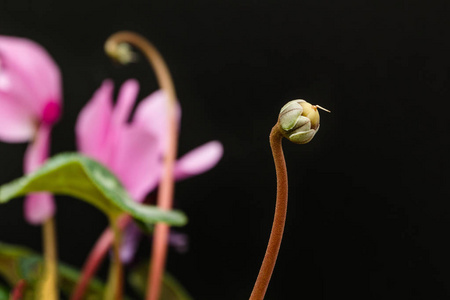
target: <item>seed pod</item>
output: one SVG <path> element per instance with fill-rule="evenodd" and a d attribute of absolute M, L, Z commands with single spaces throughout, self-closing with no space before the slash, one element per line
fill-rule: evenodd
<path fill-rule="evenodd" d="M 115 62 L 124 65 L 131 63 L 136 61 L 137 59 L 136 53 L 132 52 L 132 47 L 127 43 L 121 43 L 117 44 L 111 43 L 106 43 L 105 46 L 105 51 L 108 56 Z"/>
<path fill-rule="evenodd" d="M 298 144 L 305 144 L 312 140 L 312 139 L 320 127 L 320 117 L 317 108 L 321 108 L 320 106 L 312 105 L 304 100 L 298 99 L 300 100 L 293 100 L 284 105 L 279 114 L 279 123 L 281 134 L 292 142 Z"/>

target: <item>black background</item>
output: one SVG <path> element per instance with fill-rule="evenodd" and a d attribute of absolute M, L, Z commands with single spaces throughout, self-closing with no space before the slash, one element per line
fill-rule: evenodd
<path fill-rule="evenodd" d="M 321 129 L 309 145 L 284 144 L 289 173 L 290 200 L 285 234 L 277 265 L 266 299 L 447 299 L 450 295 L 450 211 L 448 181 L 449 123 L 447 103 L 450 98 L 450 26 L 448 1 L 197 1 L 0 1 L 0 34 L 29 37 L 46 47 L 62 69 L 64 84 L 64 116 L 53 131 L 52 153 L 76 150 L 73 128 L 79 111 L 105 78 L 113 78 L 117 85 L 133 76 L 141 81 L 141 99 L 157 88 L 153 74 L 144 62 L 125 68 L 114 66 L 103 53 L 103 43 L 110 34 L 125 29 L 137 31 L 152 40 L 162 53 L 172 72 L 183 111 L 179 151 L 180 155 L 207 141 L 217 139 L 224 144 L 225 154 L 218 166 L 206 174 L 178 183 L 176 189 L 177 206 L 188 214 L 191 222 L 180 230 L 190 236 L 190 250 L 185 255 L 170 251 L 168 268 L 196 299 L 248 299 L 265 250 L 273 216 L 275 189 L 274 169 L 267 137 L 284 103 L 300 97 L 330 109 L 332 114 L 321 113 Z M 80 267 L 94 241 L 106 225 L 106 220 L 98 211 L 79 201 L 59 197 L 57 217 L 60 259 Z M 26 224 L 22 216 L 22 200 L 17 200 L 0 207 L 0 241 L 24 245 L 40 251 L 40 229 Z M 22 156 L 26 146 L 1 143 L 0 148 L 0 182 L 4 183 L 21 175 Z M 141 254 L 149 253 L 145 242 Z"/>

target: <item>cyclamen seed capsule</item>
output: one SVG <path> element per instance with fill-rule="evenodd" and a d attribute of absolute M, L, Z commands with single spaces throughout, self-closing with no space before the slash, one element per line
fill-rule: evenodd
<path fill-rule="evenodd" d="M 284 137 L 297 144 L 305 144 L 312 140 L 312 139 L 320 127 L 320 118 L 318 108 L 322 109 L 328 112 L 329 111 L 317 105 L 312 105 L 306 101 L 301 99 L 296 100 L 292 100 L 282 107 L 279 116 L 279 122 L 280 130 Z"/>

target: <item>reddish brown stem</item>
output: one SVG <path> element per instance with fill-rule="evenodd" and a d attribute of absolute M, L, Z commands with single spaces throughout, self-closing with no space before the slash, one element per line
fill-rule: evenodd
<path fill-rule="evenodd" d="M 135 33 L 127 31 L 121 31 L 111 36 L 107 41 L 105 45 L 106 52 L 113 55 L 117 53 L 117 49 L 120 44 L 128 43 L 136 47 L 142 51 L 154 69 L 159 85 L 164 91 L 169 99 L 168 104 L 168 122 L 166 130 L 169 136 L 167 150 L 164 156 L 164 166 L 158 194 L 157 203 L 160 208 L 168 210 L 172 207 L 173 192 L 174 186 L 173 171 L 176 157 L 178 136 L 176 122 L 176 95 L 170 73 L 162 57 L 155 47 L 147 40 L 141 36 Z M 161 279 L 165 264 L 167 252 L 168 230 L 168 226 L 164 224 L 156 224 L 153 247 L 147 295 L 147 299 L 155 300 L 159 299 Z M 108 228 L 103 234 L 92 251 L 86 263 L 81 276 L 71 300 L 80 300 L 84 294 L 84 291 L 90 279 L 96 271 L 102 259 L 112 244 L 113 240 L 113 232 Z"/>
<path fill-rule="evenodd" d="M 108 227 L 102 234 L 91 251 L 83 267 L 82 273 L 77 284 L 73 293 L 70 299 L 73 300 L 82 300 L 90 280 L 94 275 L 98 269 L 99 265 L 103 260 L 107 252 L 110 248 L 112 244 L 114 235 L 113 231 Z"/>
<path fill-rule="evenodd" d="M 109 226 L 102 234 L 91 251 L 83 267 L 82 273 L 72 294 L 70 300 L 81 300 L 84 296 L 88 285 L 92 277 L 94 276 L 105 257 L 111 247 L 113 243 L 114 237 L 114 232 Z M 118 225 L 121 230 L 126 227 L 131 220 L 130 216 L 126 216 L 121 218 Z"/>
<path fill-rule="evenodd" d="M 18 281 L 14 287 L 14 288 L 11 293 L 9 299 L 12 300 L 21 300 L 23 296 L 26 285 L 26 281 L 23 279 L 22 279 Z"/>
<path fill-rule="evenodd" d="M 157 197 L 157 206 L 164 210 L 170 210 L 172 207 L 174 188 L 174 178 L 173 173 L 177 151 L 177 144 L 178 138 L 176 114 L 176 95 L 173 82 L 168 68 L 163 58 L 156 48 L 145 38 L 135 33 L 127 31 L 122 31 L 111 36 L 105 44 L 106 52 L 111 53 L 117 52 L 118 46 L 124 43 L 128 43 L 142 51 L 153 68 L 159 84 L 161 88 L 166 94 L 168 98 L 167 107 L 167 112 L 168 116 L 166 128 L 162 128 L 166 133 L 168 137 L 163 160 L 163 167 L 162 176 Z M 167 245 L 169 228 L 168 225 L 161 223 L 156 223 L 152 249 L 151 262 L 149 273 L 146 300 L 159 300 L 162 275 L 164 270 L 167 253 Z"/>
<path fill-rule="evenodd" d="M 287 171 L 282 146 L 282 137 L 278 122 L 273 128 L 270 135 L 270 143 L 275 164 L 277 180 L 277 193 L 274 219 L 270 236 L 264 259 L 261 266 L 257 279 L 250 297 L 250 300 L 263 300 L 270 281 L 276 262 L 282 239 L 285 223 L 287 210 L 288 196 L 288 186 Z"/>

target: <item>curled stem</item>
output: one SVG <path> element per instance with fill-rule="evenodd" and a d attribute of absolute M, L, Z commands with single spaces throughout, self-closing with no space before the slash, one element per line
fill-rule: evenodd
<path fill-rule="evenodd" d="M 282 239 L 285 223 L 287 210 L 288 196 L 288 182 L 286 165 L 282 148 L 282 140 L 283 136 L 280 131 L 278 122 L 272 129 L 270 136 L 270 142 L 276 170 L 277 182 L 277 192 L 275 213 L 271 232 L 264 259 L 261 266 L 257 279 L 250 297 L 250 300 L 263 300 L 269 284 L 276 262 Z"/>
<path fill-rule="evenodd" d="M 121 31 L 111 36 L 107 41 L 105 45 L 105 49 L 108 54 L 122 62 L 127 62 L 132 61 L 134 55 L 129 55 L 129 52 L 124 45 L 129 44 L 137 48 L 144 54 L 154 70 L 158 82 L 161 88 L 166 94 L 169 100 L 167 105 L 168 117 L 168 122 L 166 130 L 168 137 L 166 148 L 163 159 L 163 170 L 157 197 L 157 204 L 161 209 L 170 210 L 172 207 L 174 188 L 174 178 L 173 173 L 175 161 L 177 153 L 177 144 L 178 136 L 176 122 L 176 95 L 173 82 L 167 66 L 158 50 L 147 40 L 143 37 L 135 33 L 127 31 Z M 160 293 L 162 275 L 164 270 L 167 253 L 169 226 L 162 223 L 158 223 L 155 228 L 149 277 L 146 300 L 158 300 Z"/>

